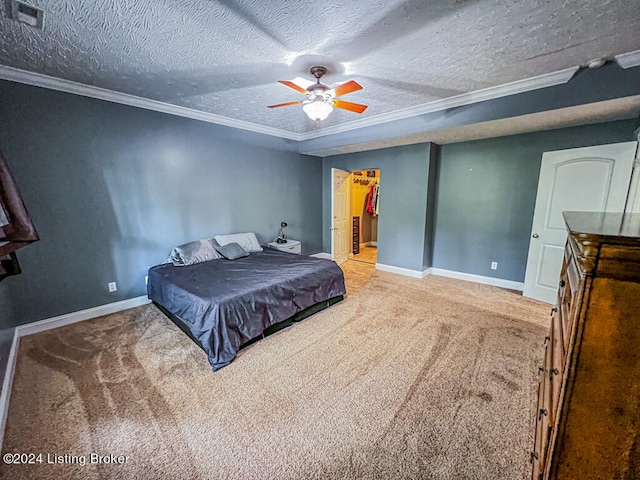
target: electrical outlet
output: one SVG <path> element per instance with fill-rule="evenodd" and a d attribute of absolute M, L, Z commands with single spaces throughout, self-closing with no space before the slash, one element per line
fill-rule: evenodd
<path fill-rule="evenodd" d="M 117 291 L 117 287 L 116 282 L 109 282 L 108 284 L 108 288 L 109 292 L 113 292 Z"/>
<path fill-rule="evenodd" d="M 148 283 L 148 276 L 145 276 L 145 285 L 149 284 Z"/>
<path fill-rule="evenodd" d="M 498 264 L 497 262 L 491 262 L 491 269 L 493 270 L 497 270 Z"/>

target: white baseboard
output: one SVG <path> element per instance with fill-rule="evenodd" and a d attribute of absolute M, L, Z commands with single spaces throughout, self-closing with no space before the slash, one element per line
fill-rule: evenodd
<path fill-rule="evenodd" d="M 403 268 L 379 263 L 376 263 L 375 268 L 378 270 L 384 271 L 421 279 L 425 277 L 425 271 L 420 271 Z"/>
<path fill-rule="evenodd" d="M 426 270 L 430 274 L 438 276 L 443 276 L 468 281 L 490 285 L 514 290 L 523 291 L 524 283 L 496 278 L 453 271 L 433 267 Z"/>
<path fill-rule="evenodd" d="M 309 255 L 312 257 L 327 259 L 331 260 L 331 254 L 329 253 L 324 252 L 320 252 L 315 254 Z"/>
<path fill-rule="evenodd" d="M 14 374 L 17 356 L 19 338 L 17 329 L 15 329 L 4 378 L 2 386 L 2 391 L 0 395 L 0 450 L 3 444 L 5 428 L 7 420 L 10 395 Z"/>
<path fill-rule="evenodd" d="M 369 242 L 364 242 L 360 243 L 360 246 L 361 248 L 366 247 L 377 247 L 377 242 L 375 241 L 367 241 Z"/>
<path fill-rule="evenodd" d="M 79 311 L 19 326 L 15 328 L 13 340 L 9 356 L 1 393 L 0 398 L 0 450 L 3 442 L 12 385 L 16 363 L 19 345 L 19 340 L 21 337 L 37 333 L 86 320 L 147 304 L 151 302 L 146 295 L 108 304 Z"/>
<path fill-rule="evenodd" d="M 113 313 L 147 304 L 151 302 L 146 295 L 87 309 L 35 322 L 30 323 L 16 327 L 16 331 L 19 333 L 19 337 L 26 336 L 59 327 Z"/>
<path fill-rule="evenodd" d="M 421 271 L 414 270 L 377 263 L 375 268 L 379 270 L 399 274 L 415 278 L 424 278 L 430 275 L 443 276 L 468 281 L 500 287 L 519 291 L 523 291 L 524 285 L 522 282 L 518 282 L 491 277 L 484 276 L 459 272 L 431 267 Z"/>

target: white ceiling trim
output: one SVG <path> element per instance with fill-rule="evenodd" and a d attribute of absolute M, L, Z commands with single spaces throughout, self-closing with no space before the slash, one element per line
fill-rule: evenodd
<path fill-rule="evenodd" d="M 297 141 L 301 141 L 411 117 L 507 96 L 565 83 L 569 81 L 580 67 L 574 67 L 556 72 L 467 93 L 436 101 L 362 119 L 304 134 L 300 134 L 262 125 L 221 116 L 171 104 L 92 86 L 6 66 L 0 65 L 0 78 L 7 80 L 127 105 L 241 129 Z"/>
<path fill-rule="evenodd" d="M 6 66 L 0 65 L 0 78 L 11 81 L 55 90 L 126 105 L 169 114 L 203 121 L 251 131 L 292 140 L 300 141 L 300 135 L 292 132 L 234 119 L 171 104 L 92 86 Z"/>
<path fill-rule="evenodd" d="M 436 101 L 410 107 L 392 112 L 381 114 L 331 127 L 325 128 L 317 132 L 312 132 L 305 134 L 301 134 L 303 140 L 339 133 L 355 129 L 379 124 L 466 105 L 548 87 L 566 83 L 573 77 L 580 67 L 573 67 L 568 69 L 488 88 L 462 94 Z"/>
<path fill-rule="evenodd" d="M 630 68 L 640 66 L 640 50 L 635 51 L 622 54 L 615 56 L 615 59 L 619 66 L 623 68 Z"/>

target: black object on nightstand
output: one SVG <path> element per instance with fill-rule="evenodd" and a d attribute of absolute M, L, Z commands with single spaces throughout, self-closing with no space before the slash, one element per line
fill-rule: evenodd
<path fill-rule="evenodd" d="M 278 236 L 276 240 L 276 243 L 287 243 L 286 236 L 284 233 L 284 228 L 285 228 L 289 225 L 284 221 L 280 223 L 280 228 Z"/>

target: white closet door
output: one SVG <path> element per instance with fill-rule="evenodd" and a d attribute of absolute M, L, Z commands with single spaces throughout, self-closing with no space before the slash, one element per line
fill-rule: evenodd
<path fill-rule="evenodd" d="M 555 303 L 566 238 L 566 231 L 562 215 L 562 211 L 596 211 L 623 212 L 628 194 L 637 142 L 627 142 L 614 144 L 549 152 L 543 154 L 534 214 L 524 285 L 523 295 L 549 303 Z"/>
<path fill-rule="evenodd" d="M 348 259 L 350 242 L 349 234 L 351 230 L 350 217 L 350 196 L 351 186 L 350 182 L 351 174 L 352 173 L 332 167 L 332 206 L 331 210 L 332 220 L 331 231 L 332 229 L 332 240 L 331 251 L 332 259 L 340 265 Z"/>

